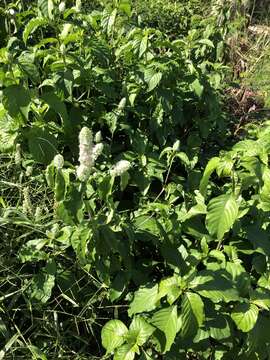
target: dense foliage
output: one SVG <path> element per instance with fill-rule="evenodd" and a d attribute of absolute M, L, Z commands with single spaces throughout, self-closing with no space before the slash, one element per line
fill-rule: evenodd
<path fill-rule="evenodd" d="M 226 52 L 225 36 L 232 30 L 225 17 L 221 24 L 214 11 L 209 11 L 207 19 L 201 17 L 202 2 L 194 0 L 182 7 L 182 2 L 151 2 L 147 10 L 144 1 L 136 1 L 133 8 L 128 0 L 106 1 L 83 6 L 80 1 L 39 0 L 31 5 L 25 0 L 4 4 L 0 11 L 0 31 L 1 35 L 0 64 L 1 103 L 0 108 L 0 229 L 2 241 L 0 245 L 0 357 L 47 359 L 62 357 L 71 359 L 111 358 L 115 360 L 200 358 L 205 359 L 269 359 L 270 346 L 266 330 L 270 325 L 269 245 L 270 171 L 268 158 L 270 151 L 270 123 L 251 128 L 244 139 L 233 145 L 229 143 L 229 122 L 224 114 L 221 94 L 228 70 L 222 61 Z M 183 22 L 171 24 L 172 18 L 159 17 L 173 7 Z"/>

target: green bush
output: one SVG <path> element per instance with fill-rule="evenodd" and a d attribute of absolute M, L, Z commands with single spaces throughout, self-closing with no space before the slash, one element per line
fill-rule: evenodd
<path fill-rule="evenodd" d="M 1 103 L 0 108 L 0 147 L 1 155 L 0 178 L 0 228 L 3 234 L 0 247 L 1 267 L 0 297 L 1 301 L 0 330 L 1 354 L 15 358 L 85 358 L 152 359 L 159 356 L 165 359 L 194 356 L 207 359 L 256 358 L 267 359 L 269 347 L 265 329 L 269 324 L 268 247 L 269 187 L 269 124 L 250 133 L 249 138 L 237 144 L 230 150 L 219 153 L 219 147 L 227 133 L 220 97 L 227 69 L 221 62 L 226 28 L 217 26 L 214 18 L 198 21 L 195 27 L 184 30 L 180 38 L 173 39 L 167 30 L 137 25 L 130 3 L 126 0 L 111 2 L 93 11 L 79 9 L 79 3 L 41 0 L 27 8 L 24 0 L 3 8 L 3 13 L 8 14 L 5 43 L 0 52 Z"/>
<path fill-rule="evenodd" d="M 171 1 L 173 0 L 165 1 L 160 0 L 154 1 L 136 0 L 134 3 L 134 11 L 137 16 L 139 16 L 139 22 L 142 27 L 149 27 L 156 28 L 175 38 L 181 37 L 186 34 L 191 27 L 191 23 L 194 16 L 198 17 L 203 14 L 202 5 L 202 1 L 195 0 L 191 1 Z"/>

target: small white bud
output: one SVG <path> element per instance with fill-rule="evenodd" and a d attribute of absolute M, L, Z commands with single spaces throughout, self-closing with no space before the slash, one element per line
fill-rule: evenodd
<path fill-rule="evenodd" d="M 10 9 L 9 10 L 9 14 L 12 16 L 14 16 L 16 13 L 14 9 L 12 8 Z"/>
<path fill-rule="evenodd" d="M 54 158 L 53 163 L 54 161 L 54 166 L 59 170 L 63 168 L 64 164 L 64 159 L 62 155 L 61 154 L 57 154 Z"/>
<path fill-rule="evenodd" d="M 76 3 L 75 8 L 76 12 L 80 13 L 79 12 L 81 11 L 81 7 L 82 3 L 81 5 L 81 0 L 76 0 Z"/>
<path fill-rule="evenodd" d="M 59 5 L 59 12 L 62 13 L 65 11 L 66 7 L 65 3 L 63 0 Z"/>
<path fill-rule="evenodd" d="M 92 154 L 94 162 L 99 156 L 100 156 L 104 148 L 104 147 L 103 143 L 99 143 L 95 145 L 93 149 L 93 154 Z"/>
<path fill-rule="evenodd" d="M 60 47 L 60 51 L 62 55 L 65 55 L 66 53 L 66 48 L 65 44 L 61 44 Z"/>
<path fill-rule="evenodd" d="M 178 150 L 179 152 L 180 146 L 180 141 L 178 140 L 174 143 L 173 147 L 173 151 L 177 152 Z"/>
<path fill-rule="evenodd" d="M 27 166 L 25 174 L 27 177 L 31 176 L 33 172 L 33 167 L 31 166 Z"/>
<path fill-rule="evenodd" d="M 126 105 L 126 98 L 122 98 L 118 105 L 118 110 L 122 111 L 122 109 L 123 111 Z"/>
<path fill-rule="evenodd" d="M 21 163 L 21 145 L 19 144 L 16 145 L 16 150 L 14 160 L 16 165 L 20 165 Z"/>
<path fill-rule="evenodd" d="M 90 129 L 86 127 L 83 127 L 80 132 L 79 137 L 79 143 L 85 145 L 92 145 L 92 133 Z"/>
<path fill-rule="evenodd" d="M 95 142 L 96 143 L 100 143 L 102 140 L 102 135 L 101 131 L 98 131 L 95 136 L 95 140 L 94 138 Z"/>
<path fill-rule="evenodd" d="M 110 172 L 112 176 L 120 176 L 130 169 L 131 165 L 131 163 L 129 161 L 125 160 L 120 160 L 113 168 Z"/>

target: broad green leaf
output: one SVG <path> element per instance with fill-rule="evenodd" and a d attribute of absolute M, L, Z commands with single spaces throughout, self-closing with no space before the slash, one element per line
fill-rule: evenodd
<path fill-rule="evenodd" d="M 209 47 L 214 48 L 215 48 L 215 47 L 212 41 L 208 39 L 202 39 L 198 41 L 198 43 L 209 46 Z"/>
<path fill-rule="evenodd" d="M 18 254 L 20 258 L 23 263 L 29 261 L 36 261 L 45 260 L 48 258 L 48 254 L 45 253 L 47 252 L 42 251 L 42 248 L 48 243 L 48 239 L 37 239 L 33 240 L 29 240 L 26 244 L 23 245 Z"/>
<path fill-rule="evenodd" d="M 105 324 L 102 329 L 101 334 L 102 344 L 105 349 L 106 349 L 107 353 L 107 354 L 111 353 L 117 348 L 121 346 L 125 341 L 125 337 L 128 332 L 128 329 L 122 321 L 118 320 L 111 320 Z"/>
<path fill-rule="evenodd" d="M 236 325 L 238 329 L 244 332 L 248 332 L 252 330 L 256 323 L 258 317 L 259 311 L 258 307 L 254 304 L 242 303 L 244 304 L 241 304 L 237 305 L 231 314 L 231 316 Z"/>
<path fill-rule="evenodd" d="M 259 278 L 258 282 L 258 286 L 259 286 L 266 289 L 270 290 L 270 273 L 268 270 L 266 273 Z"/>
<path fill-rule="evenodd" d="M 236 284 L 236 287 L 240 295 L 244 297 L 248 295 L 250 288 L 251 284 L 250 283 L 250 278 L 249 274 L 245 271 L 245 269 L 240 263 L 236 262 L 228 262 L 227 260 L 226 266 L 226 270 L 232 277 L 233 282 Z"/>
<path fill-rule="evenodd" d="M 23 73 L 27 75 L 27 76 L 33 83 L 37 83 L 40 81 L 40 77 L 38 69 L 34 62 L 35 58 L 34 54 L 29 54 L 31 53 L 23 52 L 18 58 L 18 64 Z"/>
<path fill-rule="evenodd" d="M 18 134 L 18 130 L 21 124 L 19 119 L 15 118 L 13 119 L 8 115 L 7 111 L 2 104 L 1 106 L 0 104 L 0 152 L 5 152 L 9 151 L 13 148 Z"/>
<path fill-rule="evenodd" d="M 28 133 L 28 144 L 30 152 L 34 159 L 38 162 L 44 164 L 49 164 L 53 160 L 54 156 L 58 153 L 57 148 L 57 142 L 55 137 L 51 134 L 47 130 L 36 127 L 32 127 Z"/>
<path fill-rule="evenodd" d="M 53 17 L 54 1 L 52 0 L 38 0 L 38 6 L 40 17 L 48 17 L 50 19 L 54 18 Z"/>
<path fill-rule="evenodd" d="M 21 115 L 23 116 L 24 120 L 28 120 L 28 114 L 30 109 L 30 105 L 31 99 L 29 90 L 25 89 L 23 86 L 19 85 L 12 85 L 3 90 L 3 104 L 5 108 L 8 112 L 10 116 L 16 118 L 16 116 Z"/>
<path fill-rule="evenodd" d="M 112 33 L 116 19 L 117 13 L 117 9 L 114 9 L 110 15 L 108 21 L 107 28 L 107 32 L 109 36 Z"/>
<path fill-rule="evenodd" d="M 147 92 L 148 91 L 149 92 L 156 88 L 159 84 L 162 78 L 162 73 L 160 72 L 154 73 L 156 72 L 152 73 L 150 78 L 147 78 L 148 88 Z"/>
<path fill-rule="evenodd" d="M 123 272 L 118 272 L 111 284 L 110 287 L 110 291 L 109 293 L 110 299 L 112 302 L 118 299 L 123 293 L 128 283 L 128 276 L 125 272 L 121 271 Z"/>
<path fill-rule="evenodd" d="M 135 357 L 135 350 L 138 351 L 138 350 L 135 346 L 135 349 L 132 348 L 134 347 L 129 344 L 125 344 L 118 348 L 114 355 L 113 360 L 133 360 Z"/>
<path fill-rule="evenodd" d="M 142 39 L 140 45 L 139 57 L 142 57 L 147 49 L 148 43 L 148 35 L 145 35 Z"/>
<path fill-rule="evenodd" d="M 200 83 L 198 79 L 197 79 L 190 85 L 191 87 L 191 88 L 199 98 L 202 96 L 204 88 L 202 84 Z"/>
<path fill-rule="evenodd" d="M 45 303 L 50 299 L 53 287 L 54 287 L 55 283 L 56 265 L 54 261 L 49 261 L 45 267 L 37 274 L 33 277 L 28 288 L 27 289 L 27 293 L 30 298 L 34 301 L 39 301 L 37 302 Z"/>
<path fill-rule="evenodd" d="M 220 161 L 221 160 L 217 157 L 213 157 L 208 163 L 204 171 L 203 176 L 200 182 L 200 192 L 205 198 L 206 194 L 207 186 L 211 175 L 216 169 Z"/>
<path fill-rule="evenodd" d="M 258 319 L 254 327 L 247 335 L 247 340 L 248 350 L 249 352 L 257 350 L 262 349 L 264 348 L 266 343 L 270 343 L 269 342 L 270 318 L 268 316 L 264 316 L 260 314 L 259 313 Z"/>
<path fill-rule="evenodd" d="M 208 212 L 206 216 L 206 225 L 209 232 L 212 236 L 216 236 L 218 239 L 222 239 L 225 233 L 229 231 L 233 225 L 237 218 L 238 214 L 238 205 L 233 195 L 224 194 L 226 195 L 221 195 L 215 198 L 211 199 L 208 205 Z"/>
<path fill-rule="evenodd" d="M 130 307 L 128 311 L 129 315 L 130 316 L 137 313 L 141 313 L 146 311 L 150 311 L 156 308 L 157 303 L 158 299 L 158 284 L 155 285 L 151 287 L 145 287 L 141 288 L 136 292 L 135 292 L 133 301 L 131 302 Z"/>
<path fill-rule="evenodd" d="M 266 289 L 261 288 L 257 288 L 257 289 L 251 291 L 250 300 L 251 303 L 256 305 L 260 308 L 265 310 L 268 311 L 270 310 L 270 291 Z"/>
<path fill-rule="evenodd" d="M 205 327 L 209 329 L 209 333 L 212 338 L 216 340 L 222 340 L 230 338 L 231 334 L 231 330 L 229 320 L 231 321 L 229 317 L 227 317 L 222 314 L 216 314 L 216 315 L 212 317 L 207 322 Z"/>
<path fill-rule="evenodd" d="M 85 258 L 87 254 L 87 246 L 92 234 L 91 229 L 79 225 L 73 233 L 70 239 L 72 247 L 74 250 L 78 258 L 81 260 L 85 259 Z"/>
<path fill-rule="evenodd" d="M 54 110 L 55 112 L 59 114 L 63 123 L 65 133 L 70 133 L 71 131 L 71 125 L 66 106 L 64 101 L 60 100 L 58 96 L 52 92 L 50 92 L 42 95 L 42 99 L 49 105 L 50 109 Z"/>
<path fill-rule="evenodd" d="M 234 163 L 234 162 L 230 156 L 226 156 L 228 157 L 221 158 L 216 168 L 216 171 L 219 177 L 224 176 L 229 177 L 227 176 L 231 176 Z"/>
<path fill-rule="evenodd" d="M 131 4 L 130 0 L 121 0 L 119 4 L 119 9 L 126 13 L 128 15 L 126 16 L 131 16 Z"/>
<path fill-rule="evenodd" d="M 129 334 L 127 334 L 127 341 L 137 345 L 142 346 L 148 339 L 153 333 L 156 329 L 145 320 L 141 317 L 137 316 L 132 320 L 132 322 L 129 329 Z"/>
<path fill-rule="evenodd" d="M 26 43 L 28 39 L 30 34 L 31 34 L 39 28 L 39 27 L 44 25 L 47 24 L 47 19 L 42 17 L 38 17 L 36 18 L 32 18 L 27 24 L 23 32 L 23 39 L 24 43 Z"/>
<path fill-rule="evenodd" d="M 182 327 L 182 337 L 187 338 L 195 336 L 199 328 L 203 324 L 205 316 L 204 311 L 204 304 L 200 296 L 197 294 L 189 292 L 186 292 L 183 298 L 181 307 Z"/>
<path fill-rule="evenodd" d="M 216 271 L 210 271 L 206 270 L 201 272 L 191 281 L 189 285 L 193 290 L 200 294 L 200 295 L 209 299 L 214 303 L 218 303 L 222 301 L 227 302 L 235 301 L 239 300 L 239 295 L 233 284 L 234 283 L 223 276 L 222 272 Z"/>
<path fill-rule="evenodd" d="M 184 217 L 182 221 L 185 221 L 195 216 L 199 215 L 203 215 L 207 213 L 207 208 L 205 204 L 205 200 L 201 193 L 197 191 L 195 198 L 197 204 L 190 208 L 189 210 Z"/>
<path fill-rule="evenodd" d="M 165 334 L 166 340 L 166 344 L 163 350 L 164 353 L 170 350 L 171 347 L 175 339 L 175 338 L 177 331 L 177 325 L 178 321 L 177 312 L 177 306 L 171 306 L 160 310 L 156 312 L 155 313 L 152 318 L 151 323 Z"/>
<path fill-rule="evenodd" d="M 260 192 L 260 203 L 258 204 L 258 208 L 263 210 L 267 212 L 270 211 L 270 169 L 266 168 L 263 173 L 262 179 L 263 179 L 264 184 Z"/>
<path fill-rule="evenodd" d="M 159 297 L 161 298 L 165 296 L 167 296 L 167 300 L 170 305 L 172 305 L 177 299 L 181 294 L 182 292 L 180 285 L 181 278 L 179 276 L 175 275 L 175 276 L 165 279 L 161 280 L 161 281 L 159 285 Z"/>

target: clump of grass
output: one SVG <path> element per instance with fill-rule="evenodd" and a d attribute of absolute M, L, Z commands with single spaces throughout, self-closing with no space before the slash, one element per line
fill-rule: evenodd
<path fill-rule="evenodd" d="M 0 249 L 0 330 L 0 358 L 15 359 L 37 358 L 45 359 L 61 357 L 71 359 L 86 359 L 83 354 L 92 354 L 92 359 L 100 359 L 102 351 L 99 346 L 98 335 L 102 326 L 110 317 L 115 307 L 108 307 L 105 300 L 107 291 L 99 281 L 86 269 L 82 269 L 71 252 L 62 253 L 57 246 L 50 249 L 50 255 L 58 265 L 53 292 L 49 302 L 45 306 L 30 299 L 28 290 L 31 285 L 31 281 L 40 271 L 44 266 L 44 261 L 31 262 L 22 262 L 19 256 L 20 250 L 24 244 L 31 240 L 46 238 L 53 227 L 53 198 L 37 168 L 29 174 L 29 161 L 23 159 L 20 164 L 16 164 L 13 156 L 1 155 L 0 178 L 0 232 L 1 236 Z M 27 189 L 32 209 L 28 213 L 23 212 L 24 189 Z M 38 206 L 41 214 L 39 218 L 34 215 Z"/>

